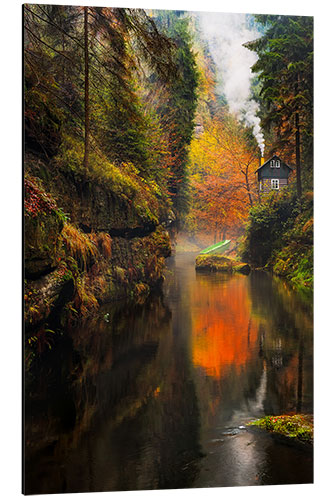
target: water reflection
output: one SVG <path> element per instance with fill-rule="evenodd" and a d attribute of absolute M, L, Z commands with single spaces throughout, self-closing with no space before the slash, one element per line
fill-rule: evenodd
<path fill-rule="evenodd" d="M 193 256 L 180 256 L 170 260 L 170 272 L 164 288 L 164 296 L 157 295 L 144 304 L 135 306 L 124 303 L 105 307 L 97 317 L 65 334 L 63 340 L 36 369 L 33 379 L 26 389 L 26 493 L 44 493 L 169 488 L 309 482 L 312 477 L 312 454 L 273 442 L 271 436 L 253 434 L 243 428 L 244 423 L 255 416 L 292 411 L 310 411 L 312 407 L 312 320 L 309 304 L 287 288 L 282 282 L 262 273 L 255 273 L 247 277 L 195 273 Z M 276 465 L 280 460 L 284 463 L 276 470 Z"/>
<path fill-rule="evenodd" d="M 200 455 L 198 439 L 198 412 L 194 387 L 188 375 L 189 364 L 176 345 L 178 340 L 173 337 L 170 311 L 163 304 L 161 297 L 157 297 L 142 306 L 130 307 L 126 303 L 116 308 L 106 307 L 98 318 L 71 332 L 71 339 L 64 354 L 64 345 L 40 367 L 42 371 L 36 377 L 40 384 L 37 389 L 29 394 L 26 421 L 26 493 L 35 493 L 75 492 L 186 487 L 192 484 L 197 468 L 196 461 Z M 71 425 L 67 427 L 57 408 L 65 408 L 66 419 L 72 408 L 74 412 Z M 57 362 L 62 351 L 61 366 Z M 106 313 L 109 321 L 102 320 Z"/>
<path fill-rule="evenodd" d="M 265 415 L 299 411 L 312 412 L 312 324 L 311 301 L 301 297 L 280 281 L 264 273 L 254 273 L 249 276 L 229 276 L 207 273 L 195 273 L 192 266 L 186 266 L 186 257 L 179 257 L 175 263 L 175 280 L 182 292 L 170 290 L 168 297 L 173 316 L 177 317 L 179 332 L 190 328 L 190 347 L 193 365 L 193 375 L 200 408 L 200 440 L 206 457 L 201 461 L 199 474 L 195 481 L 194 486 L 221 486 L 312 482 L 312 456 L 310 451 L 294 449 L 285 450 L 286 444 L 272 442 L 272 436 L 254 435 L 244 428 L 244 424 L 253 418 Z M 285 463 L 278 469 L 272 469 L 268 464 L 279 462 L 279 456 Z"/>
<path fill-rule="evenodd" d="M 313 325 L 312 297 L 302 297 L 289 288 L 283 281 L 272 278 L 263 273 L 253 273 L 249 280 L 253 305 L 253 314 L 260 318 L 262 342 L 262 355 L 267 361 L 269 368 L 269 385 L 270 398 L 266 400 L 265 409 L 266 413 L 291 412 L 313 412 Z"/>
<path fill-rule="evenodd" d="M 193 331 L 192 336 L 192 356 L 194 365 L 202 367 L 208 375 L 217 378 L 224 376 L 230 371 L 240 374 L 244 368 L 252 360 L 257 346 L 258 330 L 258 323 L 251 315 L 251 304 L 247 287 L 245 282 L 247 278 L 243 276 L 232 277 L 224 277 L 223 281 L 219 280 L 212 281 L 211 275 L 198 275 L 196 286 L 191 289 Z"/>

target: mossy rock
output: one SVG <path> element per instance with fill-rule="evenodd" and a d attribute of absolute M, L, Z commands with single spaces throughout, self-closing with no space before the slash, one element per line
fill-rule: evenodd
<path fill-rule="evenodd" d="M 60 311 L 65 304 L 72 299 L 74 291 L 74 281 L 70 272 L 64 266 L 36 280 L 26 282 L 24 291 L 25 307 L 24 315 L 26 327 L 30 327 L 47 320 L 51 312 Z"/>
<path fill-rule="evenodd" d="M 249 264 L 241 262 L 235 260 L 218 254 L 214 255 L 201 255 L 197 256 L 195 266 L 197 270 L 203 270 L 215 272 L 240 273 L 245 274 L 249 274 L 251 269 Z"/>
<path fill-rule="evenodd" d="M 293 415 L 266 416 L 260 419 L 248 423 L 247 425 L 258 427 L 272 433 L 311 444 L 313 443 L 313 415 L 308 415 L 296 414 Z"/>
<path fill-rule="evenodd" d="M 61 200 L 61 206 L 72 221 L 87 232 L 91 230 L 108 232 L 114 235 L 123 235 L 130 230 L 143 229 L 147 226 L 156 226 L 160 223 L 169 219 L 170 211 L 167 205 L 159 201 L 154 191 L 141 186 L 137 181 L 133 184 L 131 176 L 123 172 L 121 168 L 114 166 L 114 178 L 108 177 L 106 173 L 104 178 L 101 172 L 99 177 L 94 177 L 92 172 L 88 175 L 82 171 L 76 171 L 62 163 L 58 165 L 55 161 L 45 164 L 31 155 L 26 158 L 26 168 L 36 177 L 41 177 L 50 192 L 55 199 Z"/>
<path fill-rule="evenodd" d="M 49 317 L 56 305 L 65 306 L 60 300 L 64 296 L 62 280 L 68 279 L 68 303 L 69 314 L 84 315 L 96 310 L 98 303 L 129 297 L 145 297 L 154 288 L 160 286 L 164 278 L 165 258 L 171 254 L 171 242 L 168 232 L 159 220 L 171 222 L 174 217 L 167 206 L 157 202 L 155 190 L 151 191 L 137 179 L 132 180 L 128 172 L 123 175 L 114 166 L 114 176 L 106 179 L 86 177 L 84 173 L 65 169 L 64 164 L 57 169 L 52 162 L 47 165 L 31 156 L 27 160 L 25 208 L 25 271 L 27 298 L 26 318 L 28 325 L 34 325 Z M 94 240 L 90 241 L 90 235 L 98 237 L 99 232 L 107 235 L 110 247 L 106 256 Z M 96 252 L 90 251 L 87 245 L 96 244 Z M 60 271 L 66 273 L 61 277 L 61 283 L 57 283 Z M 66 231 L 66 226 L 71 227 L 71 232 Z M 130 192 L 131 185 L 135 191 Z M 39 176 L 43 178 L 45 186 Z"/>
<path fill-rule="evenodd" d="M 24 231 L 25 235 L 25 275 L 29 278 L 37 278 L 57 267 L 61 248 L 61 239 L 60 235 L 63 227 L 63 221 L 57 212 L 53 210 L 50 214 L 40 215 L 36 217 L 25 217 Z"/>

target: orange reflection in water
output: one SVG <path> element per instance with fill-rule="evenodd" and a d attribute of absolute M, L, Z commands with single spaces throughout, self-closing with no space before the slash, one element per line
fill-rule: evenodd
<path fill-rule="evenodd" d="M 229 280 L 214 284 L 203 276 L 198 276 L 197 283 L 192 290 L 192 323 L 193 327 L 192 332 L 192 357 L 194 365 L 202 367 L 209 376 L 219 378 L 234 366 L 238 374 L 244 366 L 253 357 L 254 349 L 258 344 L 258 325 L 255 319 L 251 317 L 251 306 L 247 289 L 246 277 L 241 276 L 233 277 Z"/>

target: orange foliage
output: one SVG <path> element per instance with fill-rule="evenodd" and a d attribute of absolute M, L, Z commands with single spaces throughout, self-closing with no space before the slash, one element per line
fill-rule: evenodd
<path fill-rule="evenodd" d="M 219 282 L 215 287 L 209 282 L 205 282 L 204 277 L 201 277 L 200 287 L 192 289 L 192 299 L 195 305 L 192 309 L 193 338 L 192 345 L 192 356 L 194 365 L 202 367 L 209 376 L 220 378 L 233 368 L 239 373 L 253 357 L 258 338 L 258 324 L 251 314 L 251 304 L 243 276 L 239 276 L 228 283 L 228 288 Z M 202 299 L 203 296 L 208 297 L 203 303 Z"/>
<path fill-rule="evenodd" d="M 63 240 L 71 256 L 80 261 L 85 269 L 87 268 L 87 262 L 91 259 L 93 260 L 97 258 L 98 254 L 98 250 L 96 245 L 91 236 L 91 235 L 83 233 L 80 229 L 76 227 L 71 223 L 65 222 L 62 232 Z"/>
<path fill-rule="evenodd" d="M 257 148 L 249 145 L 244 134 L 244 130 L 231 116 L 222 118 L 214 118 L 206 127 L 203 133 L 192 142 L 190 155 L 191 165 L 191 183 L 193 191 L 193 204 L 189 219 L 195 225 L 197 230 L 203 230 L 218 237 L 223 237 L 239 230 L 242 226 L 247 217 L 250 206 L 256 201 L 257 191 L 257 185 L 255 171 L 258 167 Z"/>
<path fill-rule="evenodd" d="M 93 233 L 89 236 L 96 245 L 100 252 L 104 257 L 109 258 L 111 257 L 112 244 L 112 240 L 109 234 L 104 232 L 100 232 L 96 233 Z"/>

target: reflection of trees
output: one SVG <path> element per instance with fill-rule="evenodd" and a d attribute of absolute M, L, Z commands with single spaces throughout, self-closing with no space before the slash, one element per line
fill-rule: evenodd
<path fill-rule="evenodd" d="M 298 413 L 302 411 L 303 389 L 303 363 L 304 347 L 303 334 L 301 333 L 300 335 L 298 353 L 298 363 L 297 384 L 297 397 L 296 412 L 299 412 Z"/>
<path fill-rule="evenodd" d="M 40 367 L 39 379 L 44 381 L 44 391 L 31 394 L 27 419 L 27 464 L 26 468 L 27 492 L 38 493 L 182 487 L 190 486 L 196 471 L 196 461 L 199 455 L 198 438 L 198 414 L 193 384 L 189 379 L 188 355 L 182 345 L 176 346 L 177 339 L 171 331 L 171 313 L 163 304 L 160 296 L 142 305 L 132 306 L 105 307 L 104 313 L 109 322 L 99 319 L 88 322 L 71 332 L 71 340 L 67 338 L 68 347 L 53 352 L 47 366 Z M 70 426 L 63 425 L 68 417 L 66 408 L 71 408 L 74 416 Z M 65 408 L 63 418 L 55 411 L 58 406 Z"/>
<path fill-rule="evenodd" d="M 195 274 L 193 266 L 186 268 L 180 260 L 166 290 L 167 309 L 159 296 L 141 305 L 120 304 L 116 307 L 105 307 L 100 317 L 81 325 L 64 337 L 62 345 L 50 351 L 45 363 L 35 373 L 35 385 L 27 387 L 26 423 L 27 492 L 41 493 L 100 490 L 190 487 L 193 483 L 200 454 L 199 439 L 210 429 L 232 423 L 239 424 L 244 416 L 262 412 L 262 401 L 266 413 L 281 413 L 285 411 L 307 411 L 312 401 L 312 323 L 308 305 L 280 282 L 263 273 L 252 273 L 251 277 Z"/>
<path fill-rule="evenodd" d="M 196 385 L 200 403 L 203 428 L 209 429 L 213 424 L 216 418 L 224 422 L 230 420 L 234 412 L 254 401 L 263 375 L 263 362 L 258 359 L 258 346 L 260 342 L 259 321 L 251 314 L 251 298 L 247 284 L 247 277 L 242 276 L 210 275 L 197 274 L 196 284 L 190 290 L 192 305 L 192 357 L 196 370 Z"/>
<path fill-rule="evenodd" d="M 249 277 L 200 274 L 189 291 L 192 305 L 192 354 L 193 362 L 196 367 L 196 385 L 200 403 L 202 425 L 207 429 L 216 424 L 216 417 L 221 422 L 232 421 L 233 415 L 238 421 L 246 414 L 252 416 L 259 412 L 277 414 L 287 411 L 311 410 L 312 394 L 312 324 L 308 306 L 300 297 L 281 282 L 264 273 L 254 273 Z"/>
<path fill-rule="evenodd" d="M 311 299 L 300 295 L 290 288 L 283 281 L 262 273 L 252 273 L 249 280 L 249 284 L 251 291 L 253 313 L 260 323 L 260 340 L 259 351 L 267 362 L 268 368 L 268 383 L 270 398 L 266 401 L 265 408 L 267 413 L 278 413 L 290 411 L 312 411 L 313 387 L 312 380 L 313 348 L 312 305 Z"/>
<path fill-rule="evenodd" d="M 192 316 L 193 331 L 192 351 L 193 363 L 203 368 L 208 375 L 219 378 L 232 368 L 239 372 L 253 359 L 254 347 L 257 343 L 258 331 L 257 323 L 251 318 L 250 301 L 247 288 L 244 284 L 246 279 L 242 276 L 223 283 L 213 283 L 209 280 L 205 280 L 204 275 L 198 278 L 199 286 L 192 290 L 193 311 Z"/>

